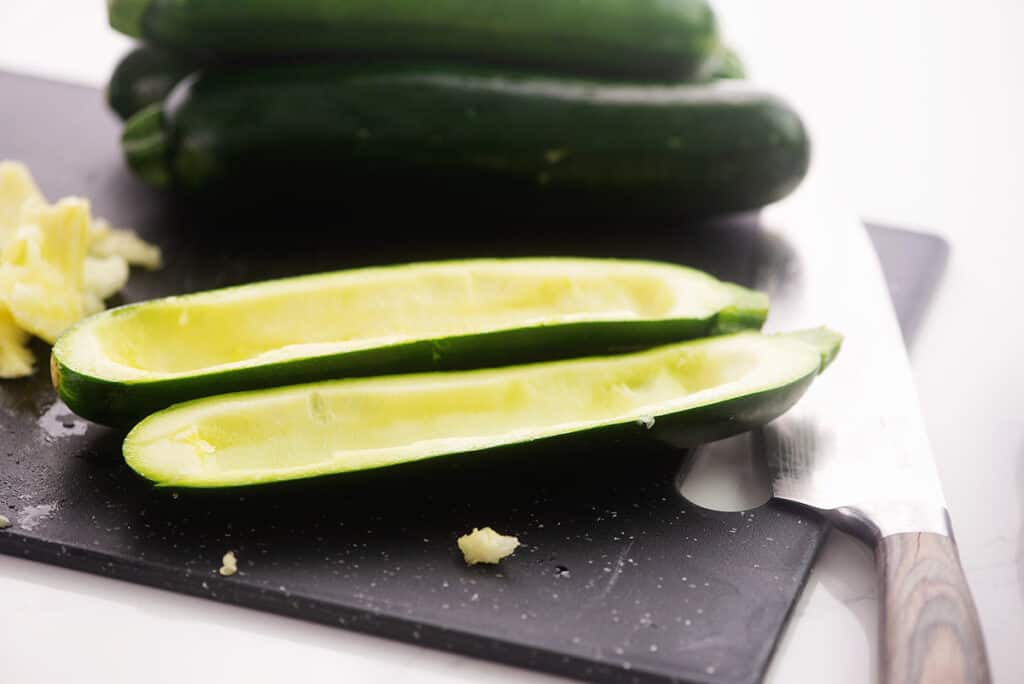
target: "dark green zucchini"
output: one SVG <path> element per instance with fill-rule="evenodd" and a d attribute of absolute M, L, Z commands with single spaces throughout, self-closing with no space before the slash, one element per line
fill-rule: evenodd
<path fill-rule="evenodd" d="M 145 107 L 162 101 L 175 85 L 196 67 L 197 61 L 148 45 L 140 45 L 123 57 L 112 74 L 106 90 L 108 104 L 122 119 L 126 119 Z"/>
<path fill-rule="evenodd" d="M 341 198 L 358 196 L 357 188 L 370 184 L 390 188 L 391 203 L 409 188 L 434 187 L 446 196 L 471 198 L 478 188 L 498 188 L 509 197 L 546 195 L 645 209 L 654 207 L 700 213 L 718 213 L 756 208 L 785 196 L 798 185 L 808 166 L 809 142 L 799 116 L 781 99 L 738 82 L 661 86 L 547 78 L 506 72 L 446 68 L 378 67 L 357 68 L 328 64 L 303 64 L 208 70 L 182 83 L 161 107 L 149 107 L 128 121 L 122 138 L 127 162 L 149 184 L 218 196 L 232 189 L 251 195 L 260 190 L 322 188 Z"/>
<path fill-rule="evenodd" d="M 168 51 L 149 45 L 139 45 L 123 57 L 112 74 L 106 90 L 108 106 L 125 121 L 144 107 L 161 102 L 182 79 L 201 65 L 200 60 Z M 705 64 L 698 80 L 739 79 L 745 76 L 744 66 L 736 53 L 723 45 Z"/>
<path fill-rule="evenodd" d="M 472 64 L 543 66 L 555 73 L 581 73 L 638 78 L 690 79 L 719 44 L 715 17 L 705 0 L 430 0 L 267 0 L 243 2 L 236 0 L 108 0 L 110 24 L 121 32 L 167 49 L 232 57 L 344 54 L 456 60 Z"/>

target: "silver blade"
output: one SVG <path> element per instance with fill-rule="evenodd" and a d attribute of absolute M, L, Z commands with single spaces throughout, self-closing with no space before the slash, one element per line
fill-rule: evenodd
<path fill-rule="evenodd" d="M 772 476 L 774 496 L 821 509 L 839 524 L 863 536 L 876 538 L 902 532 L 923 531 L 950 534 L 945 504 L 919 408 L 906 351 L 878 260 L 862 224 L 829 200 L 822 190 L 808 187 L 786 202 L 765 211 L 766 253 L 757 285 L 773 299 L 768 329 L 788 330 L 825 324 L 846 335 L 840 355 L 791 412 L 762 430 L 758 436 Z"/>

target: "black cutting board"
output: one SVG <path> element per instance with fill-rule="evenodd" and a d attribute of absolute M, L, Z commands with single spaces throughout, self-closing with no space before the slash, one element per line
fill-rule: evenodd
<path fill-rule="evenodd" d="M 431 464 L 270 488 L 196 494 L 154 489 L 129 471 L 119 459 L 121 434 L 77 419 L 55 400 L 46 371 L 46 347 L 36 344 L 39 371 L 29 380 L 0 383 L 0 509 L 15 525 L 0 534 L 0 552 L 527 667 L 600 682 L 707 682 L 738 684 L 759 681 L 828 528 L 813 514 L 772 502 L 748 513 L 718 513 L 695 506 L 677 494 L 676 478 L 686 455 L 658 445 L 607 443 L 583 447 L 511 451 L 497 458 L 461 457 Z M 570 254 L 657 258 L 691 264 L 731 280 L 750 282 L 764 249 L 754 214 L 713 223 L 550 222 L 510 218 L 509 208 L 493 207 L 489 215 L 459 218 L 390 211 L 405 202 L 400 191 L 379 214 L 347 216 L 266 208 L 253 196 L 251 210 L 216 217 L 160 196 L 139 185 L 122 167 L 117 142 L 119 127 L 93 89 L 0 73 L 0 157 L 26 161 L 50 199 L 73 193 L 91 198 L 95 214 L 138 230 L 164 248 L 167 268 L 157 273 L 135 272 L 122 301 L 347 266 L 458 256 Z M 913 326 L 944 265 L 945 244 L 931 236 L 874 228 L 902 323 Z M 485 524 L 519 537 L 525 545 L 498 567 L 465 567 L 453 543 L 459 534 Z M 234 549 L 242 572 L 228 579 L 217 575 L 222 553 Z M 473 230 L 460 238 L 450 220 Z"/>

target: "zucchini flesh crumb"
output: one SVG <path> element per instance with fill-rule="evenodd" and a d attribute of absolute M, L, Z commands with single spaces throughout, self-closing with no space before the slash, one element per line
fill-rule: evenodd
<path fill-rule="evenodd" d="M 655 424 L 655 418 L 652 416 L 642 416 L 636 421 L 639 425 L 649 430 L 653 428 Z"/>
<path fill-rule="evenodd" d="M 237 560 L 234 552 L 228 551 L 222 558 L 222 565 L 218 571 L 221 576 L 231 576 L 237 573 L 238 570 L 237 565 Z"/>
<path fill-rule="evenodd" d="M 47 202 L 24 165 L 16 162 L 0 160 L 0 379 L 31 375 L 34 358 L 27 345 L 30 334 L 52 343 L 66 329 L 83 317 L 104 309 L 104 301 L 121 289 L 128 279 L 129 265 L 158 268 L 161 260 L 160 249 L 146 243 L 131 231 L 112 228 L 104 220 L 92 217 L 88 201 L 73 197 L 65 198 L 52 205 Z"/>
<path fill-rule="evenodd" d="M 500 560 L 512 554 L 520 544 L 518 537 L 503 535 L 497 532 L 490 527 L 486 527 L 482 529 L 474 528 L 472 533 L 460 537 L 457 541 L 458 547 L 462 551 L 466 564 L 471 565 L 482 563 L 497 564 Z"/>
<path fill-rule="evenodd" d="M 31 374 L 33 369 L 34 357 L 31 351 L 27 346 L 29 335 L 18 326 L 4 304 L 0 301 L 0 378 L 24 377 Z"/>
<path fill-rule="evenodd" d="M 10 527 L 11 523 L 9 519 L 5 515 L 0 514 L 0 529 L 4 529 Z"/>

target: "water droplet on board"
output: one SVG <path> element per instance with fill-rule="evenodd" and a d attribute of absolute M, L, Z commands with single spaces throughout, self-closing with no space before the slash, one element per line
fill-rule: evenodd
<path fill-rule="evenodd" d="M 77 421 L 63 402 L 58 400 L 52 404 L 36 423 L 50 438 L 60 438 L 77 435 L 84 435 L 88 430 L 88 424 L 83 421 Z"/>
<path fill-rule="evenodd" d="M 19 525 L 23 530 L 30 531 L 34 529 L 40 524 L 50 517 L 59 507 L 56 503 L 28 506 L 20 510 L 18 521 Z"/>

